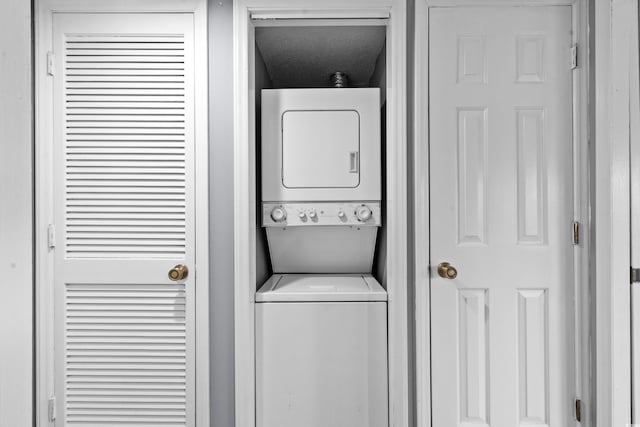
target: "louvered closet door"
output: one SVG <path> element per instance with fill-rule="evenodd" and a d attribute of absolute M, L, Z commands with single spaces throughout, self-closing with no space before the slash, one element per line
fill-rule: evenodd
<path fill-rule="evenodd" d="M 55 269 L 55 382 L 57 405 L 56 426 L 94 427 L 99 426 L 194 426 L 194 293 L 195 289 L 194 240 L 194 99 L 193 16 L 178 14 L 55 14 L 54 19 L 54 152 L 55 224 L 56 228 Z M 191 270 L 185 281 L 170 281 L 167 272 L 177 264 L 184 264 Z"/>

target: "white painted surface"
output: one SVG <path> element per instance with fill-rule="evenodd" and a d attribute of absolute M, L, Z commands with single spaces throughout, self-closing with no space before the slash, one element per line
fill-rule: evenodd
<path fill-rule="evenodd" d="M 88 425 L 105 422 L 123 425 L 140 422 L 195 426 L 195 290 L 198 286 L 195 273 L 194 56 L 193 21 L 189 15 L 125 15 L 55 14 L 53 22 L 53 50 L 56 54 L 53 103 L 54 123 L 54 223 L 57 229 L 54 271 L 55 365 L 56 396 L 60 423 Z M 185 280 L 172 283 L 166 275 L 175 264 L 185 264 L 192 272 Z M 113 404 L 113 399 L 129 402 L 125 405 Z"/>
<path fill-rule="evenodd" d="M 630 246 L 629 104 L 630 43 L 633 22 L 637 20 L 636 0 L 613 0 L 595 3 L 595 154 L 595 198 L 594 202 L 595 228 L 595 296 L 595 314 L 596 318 L 595 345 L 596 386 L 594 403 L 596 408 L 595 426 L 625 425 L 630 422 L 631 409 L 630 300 L 629 272 Z"/>
<path fill-rule="evenodd" d="M 581 401 L 581 427 L 589 427 L 593 425 L 592 399 L 593 393 L 593 375 L 591 338 L 593 334 L 592 321 L 592 305 L 593 297 L 590 286 L 589 257 L 592 250 L 592 222 L 590 212 L 591 200 L 590 161 L 592 157 L 589 141 L 590 112 L 591 104 L 590 100 L 589 78 L 592 68 L 589 40 L 589 4 L 585 2 L 573 2 L 572 6 L 572 36 L 577 52 L 577 63 L 573 73 L 573 135 L 574 211 L 574 219 L 580 223 L 579 244 L 574 246 L 574 319 L 575 331 L 574 340 L 575 380 L 576 398 Z"/>
<path fill-rule="evenodd" d="M 640 339 L 640 284 L 636 283 L 632 285 L 631 294 L 631 300 L 632 308 L 631 317 L 632 325 L 631 330 L 632 334 L 631 338 L 632 352 L 632 365 L 631 372 L 633 376 L 632 378 L 631 405 L 631 422 L 637 424 L 640 419 L 640 371 Z"/>
<path fill-rule="evenodd" d="M 5 0 L 0 3 L 0 142 L 3 152 L 3 160 L 0 172 L 0 264 L 4 277 L 0 287 L 3 297 L 0 301 L 0 340 L 2 344 L 0 370 L 0 424 L 8 426 L 31 426 L 33 421 L 33 297 L 33 168 L 32 164 L 33 148 L 33 132 L 31 63 L 31 3 L 20 0 Z"/>
<path fill-rule="evenodd" d="M 335 201 L 380 200 L 381 195 L 380 110 L 380 96 L 378 88 L 333 89 L 267 89 L 262 91 L 262 201 Z"/>
<path fill-rule="evenodd" d="M 386 302 L 267 302 L 256 304 L 256 426 L 261 427 L 384 427 L 388 426 L 387 395 L 387 371 Z M 327 285 L 331 280 L 322 280 Z"/>
<path fill-rule="evenodd" d="M 575 334 L 576 370 L 582 374 L 575 377 L 577 396 L 582 402 L 582 426 L 589 426 L 594 422 L 595 408 L 591 401 L 591 395 L 596 391 L 590 379 L 595 371 L 594 350 L 591 328 L 595 323 L 592 313 L 591 303 L 593 297 L 589 288 L 589 268 L 596 265 L 590 258 L 591 238 L 590 229 L 592 216 L 590 212 L 590 162 L 593 156 L 588 147 L 589 126 L 596 124 L 594 119 L 589 120 L 588 88 L 589 78 L 594 75 L 590 65 L 592 49 L 585 53 L 585 47 L 589 44 L 588 24 L 588 3 L 569 0 L 486 0 L 421 0 L 416 2 L 415 23 L 415 70 L 414 84 L 416 96 L 414 104 L 416 118 L 422 118 L 413 122 L 414 138 L 415 209 L 414 234 L 421 236 L 429 236 L 429 192 L 428 107 L 429 91 L 427 78 L 429 63 L 429 32 L 428 17 L 431 9 L 440 6 L 515 6 L 566 5 L 572 8 L 573 43 L 578 44 L 578 66 L 573 72 L 574 91 L 573 95 L 574 115 L 573 123 L 575 194 L 581 196 L 575 198 L 575 219 L 581 222 L 580 244 L 574 247 L 576 272 L 574 286 L 576 298 Z M 430 260 L 430 248 L 424 245 L 415 245 L 416 337 L 416 377 L 420 379 L 416 382 L 417 421 L 420 426 L 431 425 L 431 399 L 430 378 L 431 372 L 430 349 L 430 295 L 429 290 L 430 272 L 426 260 Z M 598 37 L 604 36 L 598 31 Z"/>
<path fill-rule="evenodd" d="M 630 153 L 630 192 L 631 214 L 631 268 L 640 268 L 640 74 L 638 21 L 634 20 L 631 24 L 629 52 L 629 116 L 630 126 L 629 131 Z M 631 291 L 631 351 L 632 361 L 631 372 L 632 376 L 631 405 L 631 422 L 640 424 L 640 283 L 633 283 Z"/>
<path fill-rule="evenodd" d="M 208 217 L 194 212 L 206 212 L 208 201 L 206 101 L 206 13 L 204 1 L 176 4 L 157 2 L 93 4 L 106 14 L 94 14 L 72 1 L 39 3 L 38 52 L 57 51 L 54 78 L 46 78 L 46 64 L 38 60 L 38 107 L 42 113 L 38 125 L 39 199 L 41 203 L 38 224 L 57 222 L 56 256 L 49 256 L 44 248 L 39 266 L 39 310 L 41 314 L 38 398 L 40 420 L 47 419 L 46 401 L 56 388 L 59 421 L 66 417 L 91 425 L 108 419 L 121 424 L 140 419 L 155 422 L 169 419 L 177 425 L 209 425 L 208 274 Z M 93 394 L 75 391 L 76 381 L 85 381 L 88 388 L 99 390 L 112 384 L 114 396 L 136 394 L 128 407 L 111 408 L 111 403 Z M 185 282 L 175 284 L 166 277 L 168 269 L 179 262 L 188 264 L 191 273 Z M 85 14 L 51 14 L 52 9 L 85 10 Z M 94 64 L 117 64 L 92 71 L 82 62 Z M 160 48 L 133 38 L 151 38 L 144 42 L 169 42 Z M 119 35 L 98 45 L 82 43 Z M 119 43 L 127 43 L 127 51 L 118 56 Z M 48 146 L 41 142 L 44 136 L 54 135 Z M 160 241 L 158 227 L 169 227 Z M 71 32 L 64 44 L 61 28 Z M 82 49 L 106 48 L 114 50 L 89 52 Z M 162 393 L 151 394 L 155 386 L 163 388 Z M 159 106 L 168 116 L 157 117 Z M 53 341 L 58 351 L 53 364 Z M 71 378 L 67 389 L 61 378 Z M 150 241 L 142 235 L 152 230 Z M 195 286 L 196 267 L 200 286 Z M 59 107 L 66 104 L 81 109 Z M 152 15 L 159 10 L 170 13 Z"/>
<path fill-rule="evenodd" d="M 564 426 L 572 421 L 571 400 L 575 396 L 573 342 L 573 253 L 571 233 L 573 214 L 572 134 L 572 79 L 569 57 L 571 21 L 571 7 L 525 8 L 471 8 L 433 9 L 430 13 L 430 121 L 431 173 L 432 355 L 433 425 L 533 425 Z M 455 280 L 439 278 L 436 265 L 447 260 L 459 269 Z"/>
<path fill-rule="evenodd" d="M 635 268 L 640 268 L 640 64 L 638 60 L 639 53 L 638 50 L 639 47 L 638 22 L 634 21 L 631 25 L 630 35 L 629 56 L 629 115 L 630 127 L 629 131 L 630 153 L 630 181 L 631 225 L 631 265 Z"/>
<path fill-rule="evenodd" d="M 413 51 L 414 63 L 412 87 L 408 92 L 414 93 L 412 117 L 413 134 L 411 143 L 413 147 L 413 168 L 412 216 L 413 222 L 411 226 L 413 237 L 410 241 L 413 247 L 413 267 L 415 324 L 414 330 L 415 390 L 415 422 L 418 427 L 431 427 L 431 363 L 430 288 L 430 245 L 419 244 L 421 238 L 430 240 L 430 202 L 429 151 L 429 79 L 424 77 L 429 74 L 429 8 L 426 1 L 417 1 L 415 5 L 415 18 L 413 23 L 415 38 Z"/>

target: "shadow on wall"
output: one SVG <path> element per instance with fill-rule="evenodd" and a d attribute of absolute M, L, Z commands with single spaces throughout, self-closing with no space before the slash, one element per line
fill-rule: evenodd
<path fill-rule="evenodd" d="M 209 1 L 209 55 L 210 167 L 210 269 L 211 273 L 210 294 L 210 329 L 211 333 L 210 348 L 211 401 L 210 414 L 212 424 L 218 427 L 231 427 L 235 426 L 234 375 L 234 262 L 233 258 L 234 246 L 234 188 L 233 183 L 234 179 L 233 162 L 234 158 L 233 113 L 233 34 L 232 30 L 233 14 L 233 4 L 231 0 Z"/>

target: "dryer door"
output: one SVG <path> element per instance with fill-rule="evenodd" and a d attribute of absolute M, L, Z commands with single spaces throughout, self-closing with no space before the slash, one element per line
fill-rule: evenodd
<path fill-rule="evenodd" d="M 360 182 L 360 118 L 358 112 L 354 110 L 288 110 L 282 114 L 282 185 L 287 188 L 356 188 Z"/>

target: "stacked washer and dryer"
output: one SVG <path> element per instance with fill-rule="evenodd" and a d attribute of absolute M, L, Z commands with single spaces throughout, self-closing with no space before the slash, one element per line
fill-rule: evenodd
<path fill-rule="evenodd" d="M 262 91 L 262 225 L 266 230 L 273 274 L 256 294 L 256 427 L 388 427 L 387 347 L 387 293 L 371 274 L 378 230 L 381 225 L 381 185 L 380 94 L 377 88 L 275 89 Z"/>

